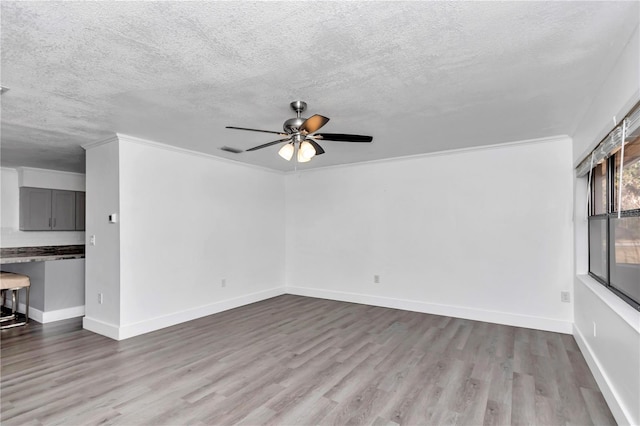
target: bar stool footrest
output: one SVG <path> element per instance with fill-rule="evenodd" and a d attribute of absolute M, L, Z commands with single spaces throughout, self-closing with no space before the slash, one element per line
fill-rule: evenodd
<path fill-rule="evenodd" d="M 23 321 L 23 322 L 14 323 L 6 325 L 0 326 L 0 330 L 8 329 L 21 326 L 27 325 L 27 322 Z"/>

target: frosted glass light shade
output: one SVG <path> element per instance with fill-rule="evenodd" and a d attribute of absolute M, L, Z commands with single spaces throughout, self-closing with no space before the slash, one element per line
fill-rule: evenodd
<path fill-rule="evenodd" d="M 300 148 L 298 151 L 297 157 L 297 161 L 300 163 L 305 163 L 310 161 L 312 159 L 309 157 L 304 156 L 303 152 Z"/>
<path fill-rule="evenodd" d="M 294 152 L 294 147 L 292 143 L 287 143 L 279 150 L 278 154 L 283 158 L 288 161 L 290 161 L 293 156 Z"/>
<path fill-rule="evenodd" d="M 299 150 L 299 152 L 301 155 L 309 160 L 314 156 L 316 155 L 316 152 L 314 147 L 306 140 L 301 143 Z"/>

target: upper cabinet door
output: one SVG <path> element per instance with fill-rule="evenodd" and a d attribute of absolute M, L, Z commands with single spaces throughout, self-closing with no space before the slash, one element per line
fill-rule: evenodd
<path fill-rule="evenodd" d="M 52 191 L 48 189 L 25 187 L 20 187 L 20 230 L 31 230 L 35 231 L 42 230 L 48 230 L 52 229 L 51 211 L 52 205 Z"/>
<path fill-rule="evenodd" d="M 85 231 L 85 192 L 75 192 L 76 199 L 75 206 L 75 229 Z"/>
<path fill-rule="evenodd" d="M 75 217 L 76 209 L 75 204 L 76 198 L 75 191 L 52 190 L 52 229 L 61 231 L 66 230 L 76 230 L 76 222 Z"/>

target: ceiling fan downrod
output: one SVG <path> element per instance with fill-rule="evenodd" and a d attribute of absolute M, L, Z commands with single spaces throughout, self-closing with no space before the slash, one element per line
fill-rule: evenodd
<path fill-rule="evenodd" d="M 283 130 L 287 133 L 293 135 L 299 133 L 299 129 L 306 120 L 301 116 L 302 112 L 306 110 L 307 104 L 303 101 L 294 101 L 290 103 L 291 109 L 296 112 L 296 117 L 286 120 L 283 125 Z"/>
<path fill-rule="evenodd" d="M 297 117 L 301 117 L 301 113 L 306 110 L 307 105 L 306 102 L 302 101 L 294 101 L 290 103 L 290 105 L 291 109 L 296 112 L 297 116 Z"/>

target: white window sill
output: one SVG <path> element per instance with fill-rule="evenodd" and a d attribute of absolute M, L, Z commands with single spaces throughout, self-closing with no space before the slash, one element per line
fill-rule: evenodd
<path fill-rule="evenodd" d="M 577 278 L 612 310 L 633 328 L 636 332 L 640 333 L 640 313 L 611 291 L 588 275 L 577 275 Z"/>

